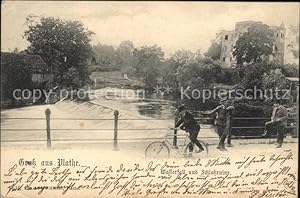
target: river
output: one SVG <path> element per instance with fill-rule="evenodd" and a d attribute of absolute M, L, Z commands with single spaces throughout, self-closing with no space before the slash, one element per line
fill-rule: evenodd
<path fill-rule="evenodd" d="M 145 116 L 150 118 L 159 119 L 173 119 L 174 117 L 175 106 L 176 102 L 167 99 L 166 100 L 164 96 L 154 93 L 145 92 L 144 90 L 123 89 L 117 88 L 111 88 L 107 87 L 102 89 L 92 90 L 90 93 L 90 98 L 91 102 L 98 104 L 109 106 L 111 108 L 119 110 L 120 109 L 134 115 Z"/>

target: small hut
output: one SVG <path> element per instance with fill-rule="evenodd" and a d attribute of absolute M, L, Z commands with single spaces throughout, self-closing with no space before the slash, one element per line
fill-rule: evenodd
<path fill-rule="evenodd" d="M 50 71 L 47 64 L 44 61 L 39 55 L 31 55 L 27 54 L 15 53 L 1 52 L 1 101 L 5 103 L 14 101 L 13 94 L 12 94 L 15 89 L 32 89 L 41 88 L 49 82 L 53 82 L 54 75 Z"/>

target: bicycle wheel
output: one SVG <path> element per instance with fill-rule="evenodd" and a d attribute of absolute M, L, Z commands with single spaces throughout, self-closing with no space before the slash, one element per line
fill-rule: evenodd
<path fill-rule="evenodd" d="M 201 144 L 204 149 L 205 150 L 200 153 L 206 152 L 204 153 L 208 154 L 208 143 L 204 142 L 200 140 L 198 140 Z M 188 145 L 187 143 L 183 150 L 184 152 L 184 154 L 188 154 L 189 152 L 189 146 L 194 143 L 192 143 L 193 142 L 189 142 Z M 195 144 L 193 146 L 195 147 L 193 148 L 197 147 Z M 195 149 L 194 150 L 195 152 Z"/>
<path fill-rule="evenodd" d="M 166 145 L 164 141 L 156 141 L 151 143 L 150 143 L 145 150 L 145 157 L 150 158 L 168 158 L 170 155 L 170 150 L 168 146 Z"/>

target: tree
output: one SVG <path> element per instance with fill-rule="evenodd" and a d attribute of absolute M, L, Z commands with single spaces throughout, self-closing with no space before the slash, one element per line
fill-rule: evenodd
<path fill-rule="evenodd" d="M 237 70 L 234 68 L 223 68 L 219 78 L 218 79 L 218 83 L 221 83 L 229 85 L 234 85 L 238 83 L 236 82 L 240 82 L 239 73 L 238 75 L 238 70 Z"/>
<path fill-rule="evenodd" d="M 100 67 L 117 67 L 119 66 L 116 54 L 116 51 L 113 46 L 99 43 L 95 46 L 93 46 L 93 53 L 95 58 L 96 64 Z"/>
<path fill-rule="evenodd" d="M 57 82 L 66 86 L 73 84 L 69 79 L 78 79 L 75 86 L 78 87 L 90 82 L 88 69 L 85 63 L 91 54 L 91 47 L 90 45 L 91 37 L 94 33 L 86 29 L 80 21 L 72 21 L 51 17 L 45 17 L 37 18 L 27 17 L 26 20 L 27 29 L 24 36 L 31 43 L 27 49 L 28 53 L 40 55 L 55 75 Z M 66 78 L 66 74 L 69 73 L 72 69 L 72 78 Z"/>
<path fill-rule="evenodd" d="M 136 64 L 136 59 L 133 55 L 134 45 L 131 41 L 127 40 L 128 41 L 122 41 L 116 50 L 116 54 L 120 64 L 120 68 L 124 73 L 128 73 L 131 68 Z"/>
<path fill-rule="evenodd" d="M 181 98 L 184 102 L 190 108 L 201 109 L 205 109 L 214 108 L 217 103 L 214 97 L 209 97 L 204 101 L 202 97 L 204 93 L 207 94 L 206 89 L 210 89 L 212 94 L 212 85 L 218 82 L 219 76 L 222 72 L 222 68 L 220 64 L 208 57 L 203 57 L 200 59 L 193 60 L 181 66 L 177 69 L 177 79 L 179 82 L 180 88 L 184 91 L 180 91 L 189 97 L 182 98 L 181 94 Z"/>
<path fill-rule="evenodd" d="M 201 52 L 201 49 L 196 50 L 193 54 L 193 56 L 191 61 L 196 62 L 201 62 L 203 60 L 203 56 Z"/>
<path fill-rule="evenodd" d="M 290 77 L 299 77 L 299 65 L 293 64 L 286 64 L 282 66 L 281 65 L 282 72 L 285 76 Z"/>
<path fill-rule="evenodd" d="M 145 85 L 146 89 L 151 89 L 155 86 L 157 85 L 157 81 L 159 76 L 159 71 L 164 59 L 164 53 L 163 53 L 161 48 L 155 45 L 153 46 L 149 46 L 151 47 L 145 46 L 141 47 L 141 49 L 134 49 L 133 54 L 136 58 L 138 62 L 134 65 L 134 69 L 136 77 L 140 78 Z"/>
<path fill-rule="evenodd" d="M 105 68 L 108 69 L 110 68 L 119 69 L 124 73 L 128 73 L 136 63 L 136 59 L 133 55 L 134 46 L 132 42 L 127 40 L 128 41 L 122 41 L 119 46 L 115 49 L 113 46 L 99 43 L 97 45 L 93 46 L 93 55 L 95 59 L 94 64 L 95 69 Z"/>
<path fill-rule="evenodd" d="M 171 57 L 164 61 L 162 68 L 162 73 L 161 71 L 163 83 L 168 85 L 172 87 L 174 89 L 176 89 L 178 84 L 177 77 L 177 69 L 179 66 L 178 62 L 174 61 L 175 60 Z"/>
<path fill-rule="evenodd" d="M 214 41 L 213 41 L 211 45 L 208 50 L 204 55 L 209 57 L 213 59 L 213 60 L 217 60 L 220 59 L 221 53 L 221 45 L 218 43 Z"/>
<path fill-rule="evenodd" d="M 233 55 L 236 59 L 238 65 L 242 65 L 245 63 L 261 63 L 267 56 L 272 54 L 273 50 L 274 34 L 272 30 L 267 25 L 263 24 L 254 24 L 249 27 L 247 32 L 246 32 L 238 39 L 234 48 Z"/>
<path fill-rule="evenodd" d="M 194 57 L 194 53 L 188 50 L 182 49 L 177 51 L 173 54 L 166 60 L 164 61 L 160 74 L 161 72 L 163 83 L 164 84 L 165 84 L 173 88 L 172 89 L 173 94 L 179 93 L 179 85 L 177 73 L 177 69 L 185 64 L 192 61 Z"/>
<path fill-rule="evenodd" d="M 241 73 L 242 73 L 242 75 L 240 74 L 241 78 L 241 80 L 239 84 L 242 87 L 240 88 L 248 89 L 252 89 L 255 87 L 254 86 L 258 88 L 262 88 L 262 84 L 264 76 L 265 73 L 269 73 L 272 70 L 274 70 L 280 67 L 278 64 L 274 63 L 271 63 L 264 62 L 260 63 L 253 63 L 246 66 L 248 67 L 244 67 L 240 68 L 239 73 Z"/>
<path fill-rule="evenodd" d="M 182 49 L 183 50 L 179 50 L 174 53 L 170 58 L 171 59 L 179 65 L 177 66 L 181 66 L 191 61 L 192 61 L 194 55 L 192 54 L 194 53 L 188 50 Z"/>
<path fill-rule="evenodd" d="M 282 97 L 284 93 L 282 90 L 287 90 L 288 88 L 288 81 L 283 74 L 282 75 L 281 69 L 274 69 L 269 72 L 264 74 L 262 83 L 264 90 L 271 90 L 275 91 L 277 88 L 279 92 L 277 93 L 278 95 L 276 96 L 276 92 L 273 92 L 273 93 L 272 97 L 274 98 L 280 96 L 278 97 Z"/>
<path fill-rule="evenodd" d="M 185 87 L 198 88 L 196 89 L 208 88 L 211 84 L 216 83 L 218 82 L 219 76 L 222 72 L 222 68 L 221 65 L 214 61 L 210 58 L 205 57 L 200 60 L 196 61 L 189 62 L 178 68 L 177 72 L 178 74 L 178 79 L 180 83 L 181 86 Z"/>
<path fill-rule="evenodd" d="M 282 73 L 281 69 L 277 69 L 279 68 L 272 70 L 268 73 L 265 73 L 264 76 L 262 84 L 264 89 L 273 89 L 277 88 L 282 89 L 286 89 L 288 84 L 288 82 L 284 75 Z"/>

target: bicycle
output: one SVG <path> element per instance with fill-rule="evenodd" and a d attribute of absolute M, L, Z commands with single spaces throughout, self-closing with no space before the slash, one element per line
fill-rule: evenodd
<path fill-rule="evenodd" d="M 168 139 L 168 137 L 172 137 L 174 136 L 173 132 L 168 132 L 162 141 L 156 141 L 152 142 L 146 147 L 145 152 L 145 157 L 148 158 L 166 158 L 170 157 L 170 149 L 171 149 L 176 152 L 175 153 L 179 155 L 188 156 L 189 152 L 188 149 L 191 144 L 195 144 L 189 140 L 189 133 L 186 133 L 184 141 L 184 144 L 183 144 L 181 149 L 180 149 L 172 144 Z M 205 142 L 201 140 L 199 140 L 199 141 L 202 145 L 205 151 L 202 151 L 201 153 L 206 151 L 206 154 L 208 154 L 208 143 Z"/>

